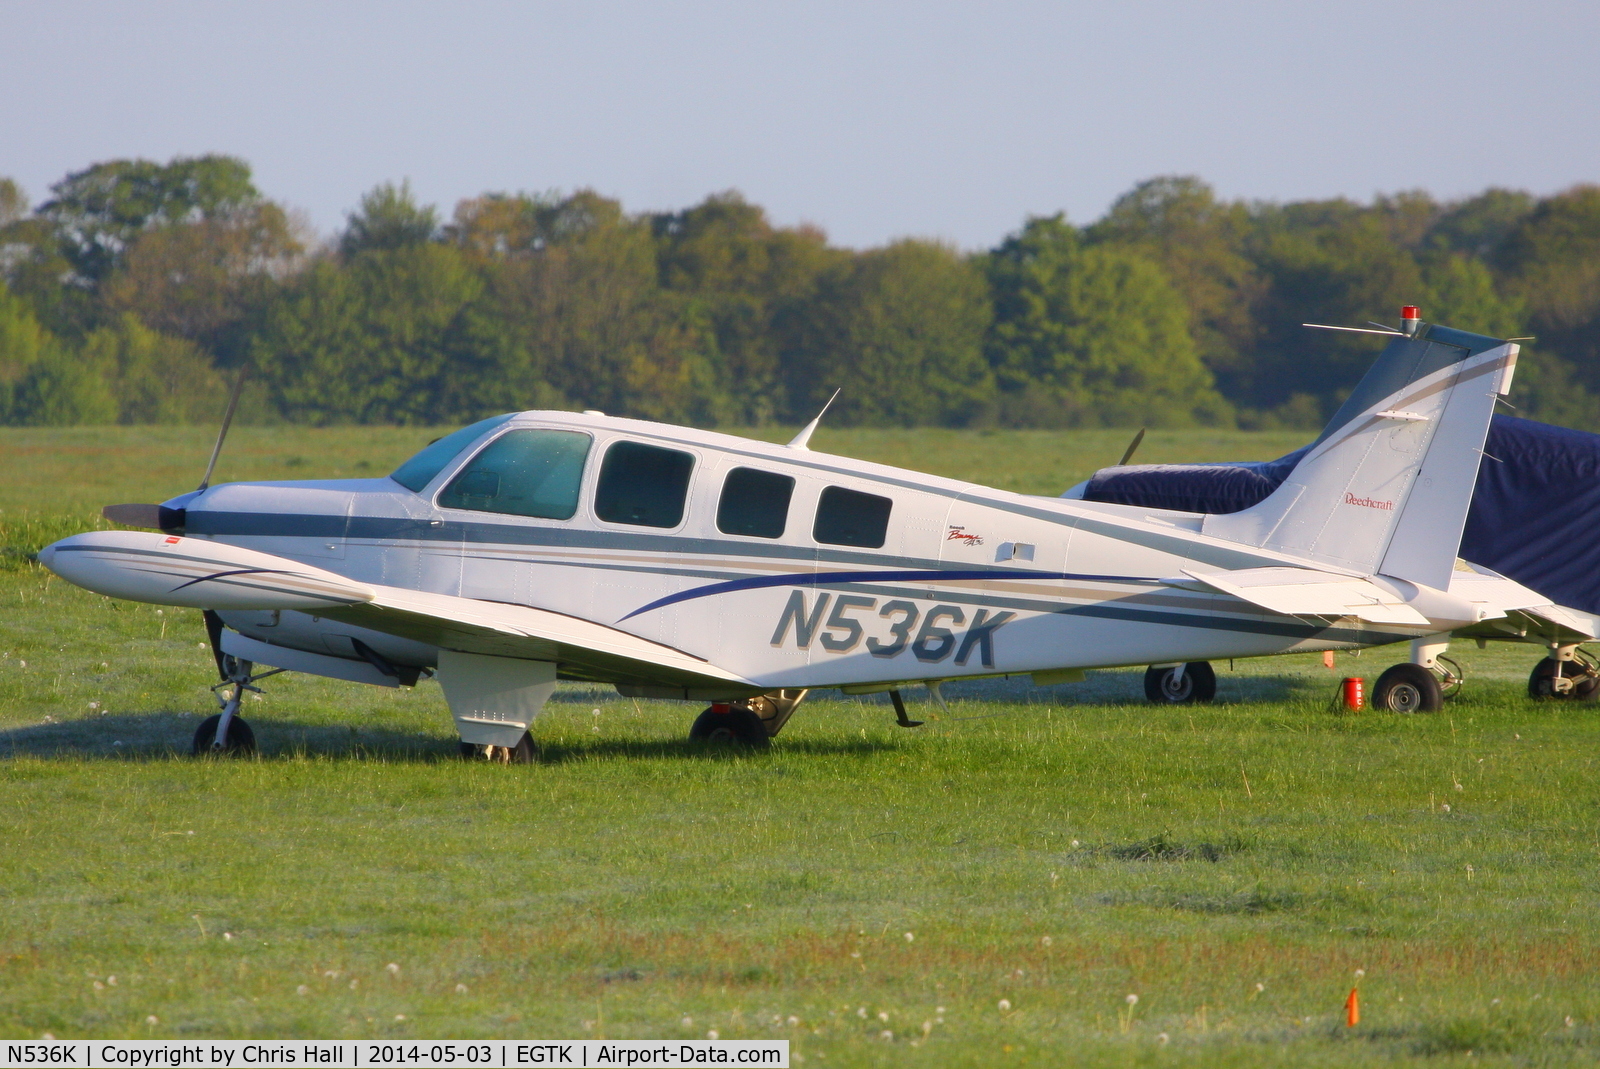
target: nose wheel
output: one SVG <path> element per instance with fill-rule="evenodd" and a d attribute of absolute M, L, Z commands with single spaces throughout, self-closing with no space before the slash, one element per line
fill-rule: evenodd
<path fill-rule="evenodd" d="M 211 688 L 221 708 L 220 712 L 205 719 L 198 727 L 193 738 L 191 752 L 193 756 L 245 756 L 255 753 L 256 745 L 252 728 L 237 714 L 245 692 L 260 693 L 260 688 L 253 685 L 256 681 L 281 673 L 284 669 L 275 669 L 259 674 L 252 674 L 254 663 L 225 654 L 218 656 L 218 666 L 225 680 Z"/>

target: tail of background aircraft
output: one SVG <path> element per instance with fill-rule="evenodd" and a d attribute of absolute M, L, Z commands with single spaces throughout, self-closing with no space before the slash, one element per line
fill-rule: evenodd
<path fill-rule="evenodd" d="M 1445 590 L 1449 585 L 1496 397 L 1508 392 L 1519 349 L 1514 343 L 1419 322 L 1414 309 L 1406 308 L 1403 333 L 1393 339 L 1288 478 L 1272 495 L 1244 512 L 1207 516 L 1203 530 L 1208 535 L 1309 558 L 1366 575 L 1381 574 Z"/>

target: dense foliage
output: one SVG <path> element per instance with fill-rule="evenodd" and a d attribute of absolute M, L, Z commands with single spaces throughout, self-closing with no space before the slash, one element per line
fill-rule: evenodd
<path fill-rule="evenodd" d="M 212 421 L 236 369 L 248 368 L 245 417 L 258 422 L 448 424 L 520 407 L 578 407 L 710 426 L 803 422 L 838 388 L 830 420 L 853 425 L 1176 426 L 1315 427 L 1345 395 L 1376 351 L 1372 337 L 1306 330 L 1299 324 L 1392 321 L 1401 303 L 1420 304 L 1427 319 L 1500 336 L 1534 335 L 1512 398 L 1523 415 L 1600 430 L 1600 395 L 1586 386 L 1600 370 L 1600 186 L 1581 186 L 1543 199 L 1497 188 L 1454 203 L 1411 192 L 1371 202 L 1225 203 L 1197 178 L 1159 178 L 1137 185 L 1096 222 L 1080 229 L 1059 216 L 1029 218 L 995 249 L 968 255 L 939 242 L 908 239 L 860 252 L 831 245 L 815 227 L 779 228 L 733 191 L 675 213 L 633 214 L 598 194 L 488 194 L 459 203 L 448 223 L 403 185 L 374 188 L 328 244 L 255 188 L 247 164 L 213 155 L 167 162 L 113 160 L 64 177 L 36 207 L 14 183 L 0 178 L 0 422 L 30 425 Z"/>

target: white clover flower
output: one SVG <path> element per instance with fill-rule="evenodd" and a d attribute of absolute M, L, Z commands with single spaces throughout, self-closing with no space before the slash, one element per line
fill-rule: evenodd
<path fill-rule="evenodd" d="M 1130 992 L 1125 998 L 1126 1003 L 1131 1007 L 1136 1005 L 1139 1000 L 1139 995 Z"/>
<path fill-rule="evenodd" d="M 1012 1009 L 1012 1004 L 1009 999 L 1004 999 L 1004 998 L 998 1001 L 998 1010 L 1003 1013 L 1008 1012 Z"/>
<path fill-rule="evenodd" d="M 154 1015 L 148 1015 L 145 1020 L 145 1023 L 150 1026 L 153 1026 L 159 1023 L 159 1018 Z"/>
<path fill-rule="evenodd" d="M 296 990 L 296 994 L 300 996 L 305 996 L 309 994 L 309 989 L 307 985 L 302 984 L 297 986 Z"/>
<path fill-rule="evenodd" d="M 720 1038 L 718 1030 L 712 1029 L 706 1033 L 706 1039 L 715 1041 Z"/>
<path fill-rule="evenodd" d="M 682 1018 L 680 1023 L 683 1028 L 689 1028 L 693 1026 L 694 1022 L 692 1017 L 686 1015 Z"/>
<path fill-rule="evenodd" d="M 398 975 L 401 969 L 400 964 L 392 962 L 385 966 L 386 970 L 392 975 Z"/>
<path fill-rule="evenodd" d="M 1041 940 L 1041 945 L 1045 947 L 1049 947 L 1053 945 L 1053 938 L 1049 935 L 1044 935 Z"/>
<path fill-rule="evenodd" d="M 909 943 L 914 941 L 915 937 L 913 932 L 908 931 L 904 933 L 904 939 Z"/>
<path fill-rule="evenodd" d="M 468 987 L 463 983 L 458 983 L 455 987 L 455 993 L 459 995 L 464 995 L 468 993 Z"/>

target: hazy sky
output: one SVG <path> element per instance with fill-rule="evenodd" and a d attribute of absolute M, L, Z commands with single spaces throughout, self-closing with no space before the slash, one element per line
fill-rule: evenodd
<path fill-rule="evenodd" d="M 1600 176 L 1600 2 L 1310 2 L 852 3 L 137 3 L 2 0 L 0 13 L 0 174 L 17 178 L 37 202 L 63 174 L 103 159 L 225 153 L 248 159 L 263 192 L 307 212 L 329 234 L 373 184 L 409 178 L 419 197 L 449 212 L 458 199 L 489 190 L 569 190 L 590 185 L 635 211 L 684 207 L 715 191 L 736 187 L 780 223 L 815 222 L 842 244 L 865 246 L 903 235 L 947 238 L 966 248 L 990 246 L 1029 215 L 1062 211 L 1087 223 L 1138 180 L 1161 174 L 1197 173 L 1227 197 L 1299 199 L 1423 188 L 1445 198 L 1500 184 L 1546 193 Z"/>

